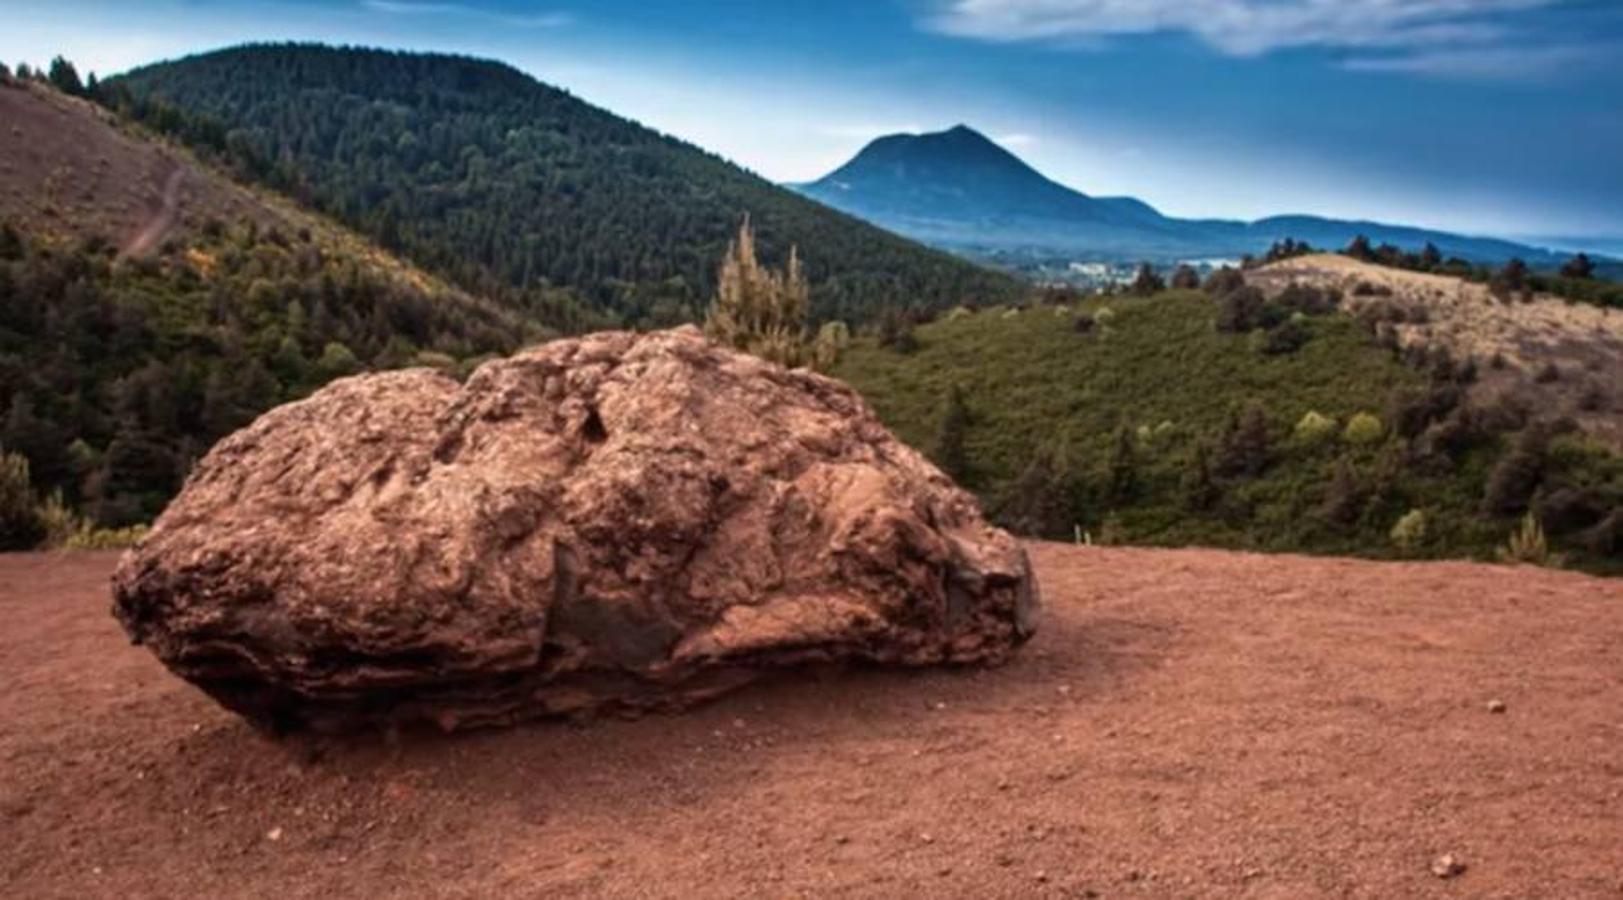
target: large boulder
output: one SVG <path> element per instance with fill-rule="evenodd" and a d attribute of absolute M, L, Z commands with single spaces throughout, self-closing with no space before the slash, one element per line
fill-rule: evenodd
<path fill-rule="evenodd" d="M 1025 553 L 1009 535 L 986 524 L 972 498 L 885 430 L 857 394 L 835 380 L 719 348 L 689 328 L 652 334 L 608 333 L 554 342 L 480 367 L 465 384 L 427 369 L 350 377 L 266 414 L 212 449 L 140 546 L 125 556 L 114 577 L 115 613 L 131 637 L 218 701 L 266 728 L 333 731 L 425 720 L 447 729 L 553 714 L 679 706 L 727 690 L 770 668 L 849 660 L 901 665 L 1000 662 L 1032 631 L 1038 596 Z"/>

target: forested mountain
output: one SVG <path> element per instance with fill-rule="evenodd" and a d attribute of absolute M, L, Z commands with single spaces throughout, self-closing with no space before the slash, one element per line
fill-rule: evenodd
<path fill-rule="evenodd" d="M 193 461 L 218 439 L 274 405 L 302 396 L 330 379 L 366 369 L 425 364 L 455 370 L 546 336 L 524 315 L 473 297 L 397 260 L 328 221 L 233 183 L 172 146 L 84 101 L 40 83 L 0 77 L 0 117 L 10 134 L 0 165 L 0 451 L 27 459 L 31 492 L 42 497 L 59 491 L 65 504 L 105 526 L 149 522 L 178 488 Z M 0 508 L 0 550 L 25 546 L 40 537 Z"/>
<path fill-rule="evenodd" d="M 1415 252 L 1429 242 L 1445 254 L 1478 263 L 1499 263 L 1517 256 L 1535 267 L 1558 268 L 1566 256 L 1507 241 L 1363 221 L 1345 221 L 1309 216 L 1276 216 L 1252 222 L 1182 219 L 1168 216 L 1131 197 L 1093 197 L 1052 181 L 983 135 L 963 125 L 939 133 L 890 135 L 874 140 L 845 165 L 817 181 L 794 187 L 804 194 L 875 223 L 940 247 L 963 251 L 1035 251 L 1106 262 L 1169 261 L 1194 258 L 1260 255 L 1276 242 L 1289 237 L 1323 247 L 1343 247 L 1358 235 Z"/>
<path fill-rule="evenodd" d="M 102 86 L 106 101 L 375 238 L 378 242 L 482 295 L 539 312 L 549 325 L 572 330 L 608 324 L 665 324 L 697 318 L 713 292 L 716 262 L 744 214 L 752 216 L 766 262 L 781 264 L 792 244 L 799 244 L 812 286 L 814 316 L 858 323 L 887 308 L 1007 299 L 1022 289 L 1018 282 L 909 241 L 802 198 L 692 146 L 611 114 L 500 63 L 461 57 L 304 45 L 255 45 L 140 68 Z M 574 302 L 538 304 L 528 298 L 543 286 L 569 287 Z"/>

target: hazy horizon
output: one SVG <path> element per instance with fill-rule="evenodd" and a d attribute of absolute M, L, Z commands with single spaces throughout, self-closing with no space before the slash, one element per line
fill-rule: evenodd
<path fill-rule="evenodd" d="M 119 5 L 23 0 L 0 44 L 0 61 L 43 63 L 58 52 L 98 75 L 244 42 L 302 40 L 467 54 L 498 59 L 599 106 L 706 148 L 778 182 L 809 181 L 827 174 L 883 133 L 936 131 L 962 122 L 986 134 L 1058 182 L 1093 195 L 1133 195 L 1174 216 L 1252 219 L 1285 212 L 1378 221 L 1616 251 L 1623 232 L 1623 65 L 1623 9 L 1595 3 L 1540 0 L 1351 0 L 1332 9 L 1306 0 L 1119 4 L 1082 0 L 909 0 L 872 4 L 823 4 L 814 12 L 729 2 L 664 4 L 655 10 L 617 0 L 596 4 L 374 0 L 341 3 L 160 0 Z"/>

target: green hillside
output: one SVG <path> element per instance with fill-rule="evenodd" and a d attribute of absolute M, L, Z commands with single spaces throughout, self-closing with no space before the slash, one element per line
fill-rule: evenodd
<path fill-rule="evenodd" d="M 1095 541 L 1225 547 L 1381 556 L 1492 556 L 1530 507 L 1549 527 L 1554 548 L 1578 566 L 1623 569 L 1617 537 L 1623 500 L 1623 459 L 1571 433 L 1550 437 L 1511 411 L 1463 409 L 1456 385 L 1470 374 L 1441 360 L 1428 372 L 1400 362 L 1344 313 L 1297 315 L 1273 330 L 1223 334 L 1216 327 L 1222 305 L 1203 293 L 1174 291 L 1147 298 L 1121 296 L 1019 310 L 959 311 L 914 331 L 908 353 L 863 340 L 846 353 L 835 372 L 863 392 L 887 424 L 982 496 L 993 515 L 1017 530 L 1068 540 L 1078 525 Z M 1426 526 L 1414 540 L 1392 535 L 1398 521 L 1418 509 Z M 962 401 L 957 415 L 950 415 L 955 389 Z M 1528 470 L 1518 482 L 1512 456 Z M 1270 340 L 1284 328 L 1295 340 Z"/>
<path fill-rule="evenodd" d="M 302 45 L 257 45 L 225 50 L 136 70 L 103 86 L 106 101 L 334 217 L 468 289 L 535 313 L 548 325 L 571 331 L 612 324 L 664 325 L 698 318 L 712 295 L 716 262 L 744 213 L 752 215 L 766 262 L 780 265 L 791 244 L 801 246 L 813 287 L 814 315 L 860 323 L 885 308 L 1007 300 L 1023 290 L 1019 282 L 887 233 L 794 194 L 690 145 L 606 112 L 500 63 L 459 57 Z M 571 288 L 572 302 L 533 299 L 544 284 Z"/>
<path fill-rule="evenodd" d="M 151 135 L 45 86 L 0 77 L 0 109 L 17 144 L 0 169 L 0 454 L 0 550 L 23 547 L 40 538 L 31 503 L 59 492 L 64 503 L 105 527 L 149 522 L 177 490 L 193 462 L 218 440 L 276 404 L 305 395 L 332 378 L 370 369 L 429 364 L 458 372 L 485 354 L 509 353 L 548 334 L 531 320 L 442 283 L 322 218 L 232 183 Z M 119 216 L 126 191 L 98 189 L 108 171 L 127 178 L 159 176 L 145 189 L 160 195 L 167 170 L 184 176 L 171 227 L 149 252 L 122 254 L 132 220 Z M 81 186 L 43 203 L 42 181 Z M 27 460 L 27 483 L 17 476 L 17 460 Z"/>

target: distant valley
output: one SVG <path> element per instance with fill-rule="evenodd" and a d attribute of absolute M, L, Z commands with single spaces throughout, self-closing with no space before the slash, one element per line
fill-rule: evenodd
<path fill-rule="evenodd" d="M 1341 248 L 1358 235 L 1413 251 L 1430 242 L 1443 254 L 1473 263 L 1494 264 L 1518 257 L 1537 269 L 1558 266 L 1567 254 L 1500 239 L 1468 236 L 1405 226 L 1304 215 L 1280 215 L 1254 221 L 1180 219 L 1168 216 L 1133 197 L 1094 197 L 1057 183 L 974 129 L 961 125 L 939 133 L 889 135 L 873 141 L 846 164 L 819 180 L 791 187 L 830 206 L 931 245 L 997 261 L 1044 261 L 1055 257 L 1082 262 L 1123 263 L 1145 261 L 1162 264 L 1201 258 L 1236 258 L 1264 253 L 1274 242 L 1290 237 L 1323 248 Z"/>

